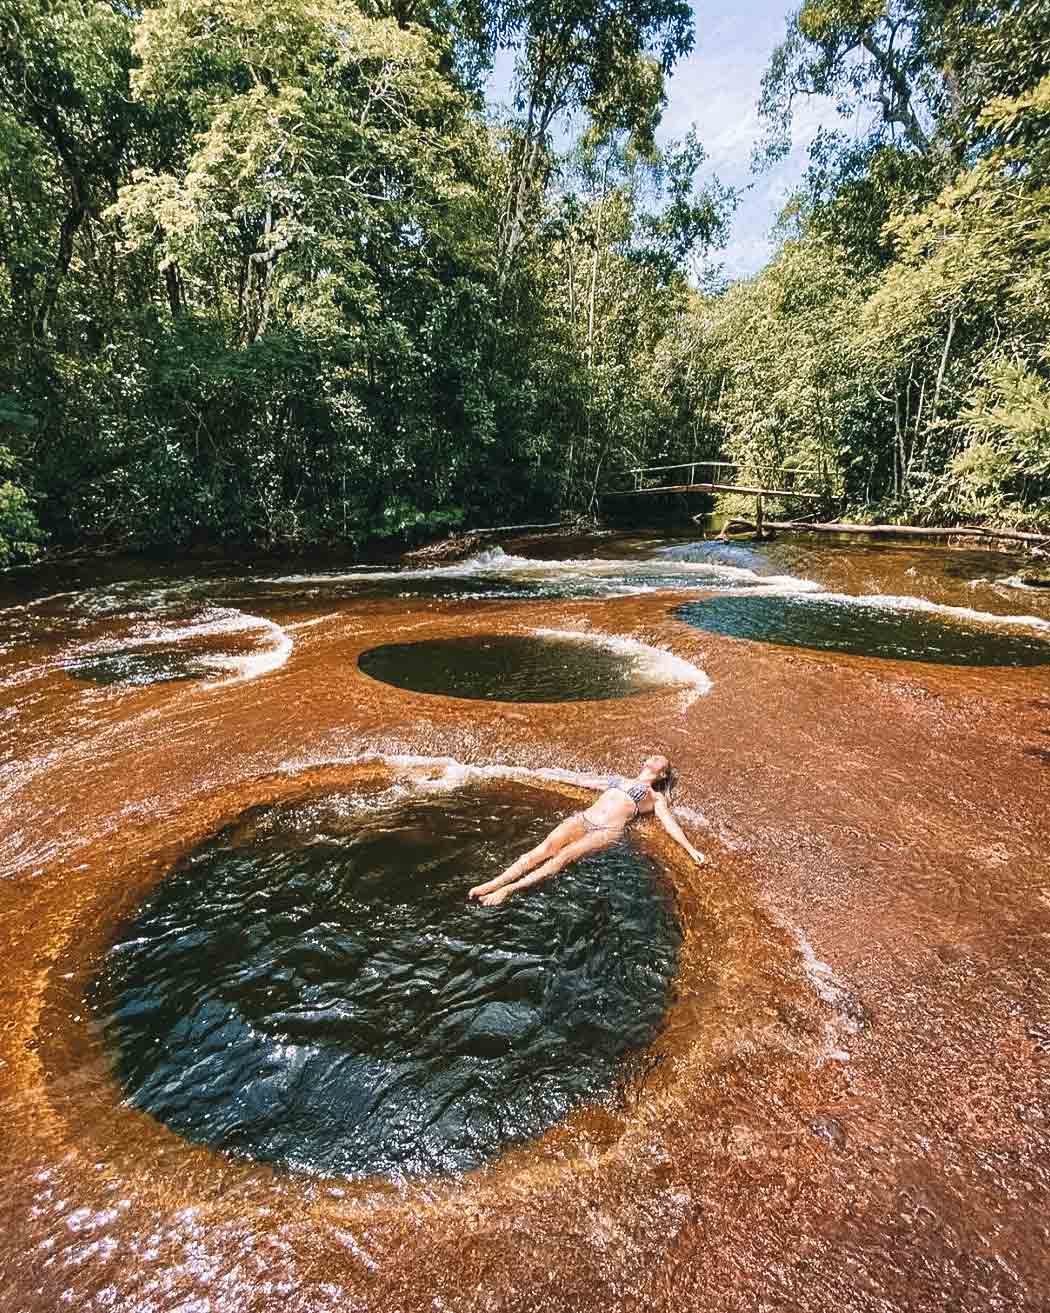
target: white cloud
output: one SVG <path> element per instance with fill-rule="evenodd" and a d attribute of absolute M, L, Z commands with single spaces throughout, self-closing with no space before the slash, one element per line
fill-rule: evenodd
<path fill-rule="evenodd" d="M 768 259 L 772 249 L 768 234 L 783 204 L 798 185 L 807 166 L 809 147 L 821 126 L 840 125 L 833 103 L 819 97 L 799 103 L 794 116 L 793 145 L 789 155 L 758 177 L 751 174 L 751 153 L 765 132 L 757 110 L 763 74 L 774 48 L 783 38 L 791 5 L 773 0 L 747 0 L 731 8 L 728 0 L 714 0 L 696 13 L 697 45 L 691 56 L 678 67 L 671 81 L 661 134 L 664 140 L 680 138 L 694 122 L 708 156 L 706 170 L 743 193 L 732 223 L 731 240 L 720 257 L 729 273 L 738 276 L 755 272 Z"/>
<path fill-rule="evenodd" d="M 726 249 L 714 255 L 734 277 L 756 272 L 771 255 L 770 231 L 783 204 L 798 185 L 807 166 L 809 147 L 821 126 L 842 126 L 832 102 L 820 97 L 802 101 L 795 107 L 792 149 L 784 159 L 757 177 L 751 174 L 752 151 L 765 133 L 757 111 L 762 76 L 774 48 L 784 37 L 788 13 L 796 6 L 788 0 L 709 0 L 703 8 L 695 7 L 697 42 L 693 53 L 679 65 L 668 86 L 668 103 L 659 135 L 663 141 L 680 139 L 694 123 L 708 157 L 704 171 L 742 192 Z M 487 90 L 491 101 L 507 99 L 514 59 L 502 51 Z"/>

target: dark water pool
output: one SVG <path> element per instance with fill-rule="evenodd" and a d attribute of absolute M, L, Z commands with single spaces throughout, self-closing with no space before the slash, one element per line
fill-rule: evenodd
<path fill-rule="evenodd" d="M 545 794 L 519 789 L 372 800 L 334 792 L 305 803 L 254 809 L 183 860 L 118 934 L 90 991 L 128 1100 L 191 1140 L 230 1152 L 316 1173 L 352 1176 L 429 1174 L 468 1169 L 547 1129 L 583 1102 L 613 1096 L 632 1071 L 628 1056 L 645 1048 L 662 1026 L 681 939 L 669 889 L 648 857 L 627 845 L 582 860 L 542 889 L 490 910 L 466 901 L 468 887 L 491 876 L 541 837 L 561 813 Z"/>
<path fill-rule="evenodd" d="M 721 596 L 680 606 L 673 612 L 676 617 L 697 628 L 722 635 L 798 647 L 892 659 L 965 666 L 1032 666 L 1050 663 L 1050 635 L 937 611 L 892 606 L 874 598 L 808 594 L 804 595 Z"/>
<path fill-rule="evenodd" d="M 101 685 L 142 686 L 166 682 L 204 678 L 215 674 L 214 669 L 210 669 L 192 653 L 174 647 L 170 649 L 129 649 L 88 656 L 67 662 L 64 667 L 68 674 L 77 679 Z"/>
<path fill-rule="evenodd" d="M 369 677 L 413 691 L 474 699 L 528 702 L 558 702 L 576 700 L 608 700 L 651 690 L 655 678 L 642 659 L 626 651 L 583 640 L 545 636 L 485 634 L 476 636 L 382 645 L 363 652 L 357 661 L 360 669 Z"/>

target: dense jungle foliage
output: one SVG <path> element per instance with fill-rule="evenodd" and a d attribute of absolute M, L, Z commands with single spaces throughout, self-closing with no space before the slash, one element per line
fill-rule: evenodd
<path fill-rule="evenodd" d="M 806 182 L 781 219 L 778 253 L 757 277 L 726 285 L 710 269 L 731 218 L 733 195 L 698 178 L 705 157 L 697 137 L 656 145 L 667 80 L 693 43 L 693 11 L 684 0 L 161 0 L 135 8 L 105 0 L 0 0 L 0 564 L 49 544 L 178 548 L 226 542 L 267 547 L 428 535 L 447 525 L 496 523 L 590 509 L 609 470 L 700 457 L 825 469 L 839 508 L 860 516 L 1045 525 L 1050 476 L 1050 0 L 806 0 L 764 80 L 761 107 L 769 130 L 755 167 L 785 150 L 798 97 L 830 94 L 842 108 L 843 132 L 818 137 Z M 513 61 L 513 105 L 498 112 L 484 102 L 486 74 L 500 55 Z"/>
<path fill-rule="evenodd" d="M 721 447 L 743 463 L 762 460 L 831 470 L 847 507 L 857 518 L 941 524 L 980 523 L 1050 527 L 1050 0 L 980 2 L 941 0 L 806 0 L 766 73 L 761 107 L 770 130 L 764 152 L 775 157 L 789 139 L 792 107 L 799 97 L 816 92 L 837 99 L 849 130 L 818 136 L 805 185 L 781 219 L 781 248 L 763 273 L 695 306 L 679 327 L 695 379 L 692 408 L 709 404 Z"/>

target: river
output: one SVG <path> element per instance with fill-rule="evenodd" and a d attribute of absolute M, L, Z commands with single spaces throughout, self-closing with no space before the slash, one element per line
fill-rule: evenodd
<path fill-rule="evenodd" d="M 1020 559 L 995 553 L 782 538 L 761 546 L 641 533 L 510 541 L 459 565 L 412 570 L 250 562 L 212 566 L 121 561 L 10 572 L 0 580 L 0 1115 L 0 1308 L 8 1311 L 487 1310 L 1045 1310 L 1050 1304 L 1048 1105 L 1050 876 L 1050 595 L 1020 583 Z M 494 911 L 466 904 L 465 893 L 589 797 L 588 776 L 633 772 L 651 751 L 666 752 L 681 775 L 672 803 L 707 862 L 698 868 L 647 820 L 623 846 Z"/>

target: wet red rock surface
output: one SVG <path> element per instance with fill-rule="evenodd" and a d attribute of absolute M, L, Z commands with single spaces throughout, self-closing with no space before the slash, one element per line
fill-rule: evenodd
<path fill-rule="evenodd" d="M 85 688 L 58 667 L 4 689 L 0 1025 L 0 1308 L 30 1312 L 62 1308 L 135 1310 L 654 1309 L 1044 1310 L 1050 1303 L 1048 1112 L 1050 669 L 961 668 L 818 654 L 708 635 L 671 618 L 676 596 L 659 592 L 594 600 L 300 599 L 279 616 L 295 644 L 285 664 L 236 683 L 171 682 L 127 690 Z M 354 1184 L 280 1173 L 192 1146 L 122 1102 L 81 990 L 114 925 L 183 852 L 249 805 L 371 779 L 456 774 L 457 767 L 629 771 L 651 750 L 667 751 L 683 774 L 675 801 L 710 865 L 690 870 L 653 831 L 640 837 L 669 866 L 686 932 L 678 990 L 650 1069 L 621 1107 L 588 1109 L 533 1143 L 462 1179 Z M 673 685 L 617 701 L 515 705 L 412 694 L 362 676 L 355 658 L 374 643 L 488 632 L 526 633 L 540 626 L 630 638 L 674 653 L 711 677 L 709 693 Z M 915 591 L 908 569 L 932 557 L 903 551 L 878 561 L 881 592 Z M 871 589 L 872 561 L 842 552 L 831 586 Z M 15 642 L 3 659 L 21 670 L 33 652 Z M 541 782 L 576 806 L 572 783 Z M 702 992 L 713 975 L 720 983 L 717 1009 Z"/>

